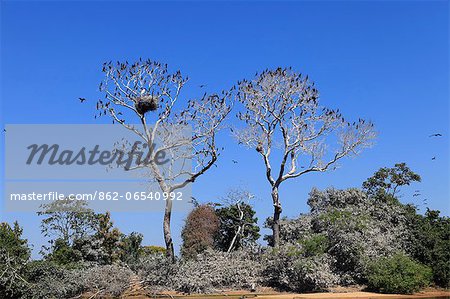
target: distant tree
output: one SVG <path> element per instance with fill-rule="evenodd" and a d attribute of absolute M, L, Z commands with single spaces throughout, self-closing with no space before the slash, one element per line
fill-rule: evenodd
<path fill-rule="evenodd" d="M 37 215 L 45 216 L 41 223 L 42 232 L 45 236 L 50 238 L 49 242 L 51 246 L 46 251 L 46 259 L 47 259 L 59 265 L 64 265 L 73 264 L 82 261 L 94 262 L 100 264 L 110 264 L 115 261 L 120 260 L 128 262 L 137 258 L 140 252 L 142 239 L 143 238 L 141 234 L 134 232 L 127 236 L 114 227 L 109 211 L 103 214 L 95 212 L 87 206 L 87 202 L 74 200 L 67 198 L 67 199 L 50 203 L 42 206 Z"/>
<path fill-rule="evenodd" d="M 106 259 L 104 262 L 105 264 L 109 264 L 120 259 L 122 253 L 121 251 L 122 247 L 121 240 L 123 235 L 118 228 L 115 228 L 113 222 L 112 223 L 110 212 L 105 212 L 107 213 L 98 215 L 98 226 L 97 231 L 94 236 L 100 243 L 101 248 L 105 254 Z"/>
<path fill-rule="evenodd" d="M 401 186 L 409 185 L 413 182 L 421 182 L 421 176 L 414 172 L 404 163 L 398 163 L 392 168 L 386 168 L 388 167 L 381 168 L 371 177 L 366 180 L 363 184 L 363 188 L 370 196 L 381 195 L 388 195 L 392 197 L 396 196 Z"/>
<path fill-rule="evenodd" d="M 245 123 L 245 128 L 236 131 L 236 136 L 239 143 L 256 150 L 261 156 L 265 166 L 265 174 L 271 188 L 271 194 L 274 210 L 272 221 L 273 239 L 273 245 L 278 246 L 280 242 L 280 216 L 282 212 L 282 207 L 279 195 L 279 187 L 284 181 L 302 176 L 311 172 L 324 172 L 332 168 L 338 161 L 347 156 L 358 154 L 362 149 L 371 145 L 371 141 L 375 136 L 372 123 L 360 119 L 356 122 L 347 122 L 338 111 L 319 106 L 319 92 L 308 77 L 288 69 L 277 68 L 273 70 L 266 70 L 259 74 L 252 80 L 238 81 L 236 99 L 243 104 L 243 111 L 238 114 L 238 118 Z M 273 175 L 272 165 L 277 162 L 279 167 Z M 275 159 L 270 155 L 277 150 Z M 332 144 L 336 144 L 333 150 Z"/>
<path fill-rule="evenodd" d="M 149 148 L 153 148 L 154 136 L 160 133 L 162 144 L 150 154 L 147 165 L 141 164 L 129 169 L 147 169 L 158 184 L 162 192 L 169 194 L 193 182 L 210 168 L 217 161 L 219 150 L 216 145 L 216 134 L 221 124 L 230 111 L 231 107 L 226 100 L 228 96 L 226 93 L 220 94 L 204 95 L 201 99 L 186 101 L 185 105 L 181 105 L 179 99 L 181 91 L 189 79 L 178 72 L 170 73 L 166 64 L 150 60 L 140 60 L 132 64 L 126 62 L 106 63 L 102 66 L 105 79 L 100 86 L 100 90 L 105 93 L 105 99 L 98 101 L 97 108 L 101 115 L 109 115 L 114 123 L 118 123 L 135 134 Z M 167 151 L 171 153 L 171 159 L 175 161 L 184 160 L 192 160 L 192 169 L 177 171 L 166 171 L 165 166 L 155 164 L 155 155 L 160 151 Z M 173 244 L 170 225 L 173 201 L 167 199 L 165 209 L 163 223 L 163 230 L 166 247 L 166 255 L 170 260 L 175 261 Z M 186 125 L 192 128 L 192 136 L 182 136 L 173 132 L 179 125 Z M 181 150 L 189 146 L 189 151 Z M 137 121 L 139 126 L 131 125 Z M 177 106 L 181 109 L 176 113 Z"/>
<path fill-rule="evenodd" d="M 216 213 L 220 223 L 218 232 L 216 236 L 216 246 L 219 250 L 229 252 L 246 246 L 250 244 L 255 244 L 260 236 L 259 232 L 260 230 L 257 224 L 258 218 L 254 217 L 256 213 L 249 202 L 254 196 L 246 190 L 231 190 L 224 200 L 227 205 L 223 207 L 216 209 Z"/>
<path fill-rule="evenodd" d="M 219 220 L 213 208 L 209 205 L 200 205 L 192 210 L 188 216 L 184 227 L 181 234 L 183 242 L 181 250 L 183 257 L 192 258 L 198 254 L 214 246 L 214 240 L 219 228 Z"/>
<path fill-rule="evenodd" d="M 42 205 L 40 210 L 36 213 L 44 218 L 41 222 L 41 231 L 45 237 L 50 237 L 50 244 L 53 244 L 57 240 L 61 240 L 58 242 L 64 242 L 68 246 L 73 245 L 74 240 L 79 239 L 94 233 L 97 226 L 97 217 L 93 210 L 88 207 L 87 202 L 66 198 L 67 199 L 50 202 L 52 203 Z"/>

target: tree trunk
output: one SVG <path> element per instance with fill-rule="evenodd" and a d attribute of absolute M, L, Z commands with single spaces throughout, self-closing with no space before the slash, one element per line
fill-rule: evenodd
<path fill-rule="evenodd" d="M 282 210 L 282 208 L 279 199 L 278 189 L 276 187 L 272 189 L 272 196 L 274 209 L 273 222 L 272 226 L 273 236 L 273 247 L 278 247 L 280 243 L 280 217 Z"/>
<path fill-rule="evenodd" d="M 233 248 L 238 237 L 241 232 L 242 228 L 242 221 L 244 217 L 244 214 L 240 207 L 240 205 L 238 202 L 236 205 L 239 211 L 239 222 L 240 222 L 238 227 L 232 240 L 227 251 L 227 253 L 231 252 L 231 251 Z"/>
<path fill-rule="evenodd" d="M 173 263 L 175 262 L 175 258 L 174 249 L 173 243 L 171 235 L 171 226 L 170 224 L 171 220 L 172 204 L 173 204 L 172 200 L 168 199 L 166 202 L 164 217 L 163 224 L 163 229 L 164 237 L 166 248 L 166 257 Z"/>

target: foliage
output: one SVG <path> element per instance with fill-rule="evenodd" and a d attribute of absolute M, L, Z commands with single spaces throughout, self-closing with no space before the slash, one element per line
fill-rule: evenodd
<path fill-rule="evenodd" d="M 130 269 L 116 264 L 111 265 L 103 265 L 91 267 L 85 270 L 83 270 L 79 277 L 82 281 L 84 291 L 92 292 L 92 293 L 112 296 L 116 297 L 120 296 L 123 292 L 131 286 L 131 282 L 134 274 Z"/>
<path fill-rule="evenodd" d="M 184 258 L 191 258 L 204 251 L 214 246 L 214 240 L 219 228 L 219 219 L 214 210 L 210 205 L 200 205 L 192 210 L 188 216 L 181 234 L 183 241 L 181 252 Z"/>
<path fill-rule="evenodd" d="M 409 205 L 401 205 L 396 197 L 399 187 L 421 181 L 420 176 L 414 172 L 404 163 L 399 163 L 393 168 L 382 168 L 376 172 L 373 176 L 363 183 L 363 188 L 376 203 L 383 202 L 391 202 L 391 206 L 402 206 L 406 220 L 405 235 L 409 235 L 407 239 L 402 239 L 405 251 L 409 253 L 414 259 L 432 268 L 433 272 L 433 281 L 438 285 L 442 287 L 450 287 L 450 219 L 447 217 L 440 217 L 438 211 L 427 210 L 424 216 L 417 213 L 416 207 Z M 384 212 L 378 215 L 383 216 Z"/>
<path fill-rule="evenodd" d="M 122 235 L 121 240 L 121 248 L 120 259 L 126 263 L 132 263 L 136 261 L 137 261 L 141 254 L 143 254 L 142 245 L 143 235 L 139 233 L 133 231 L 130 235 L 126 236 L 127 235 Z"/>
<path fill-rule="evenodd" d="M 252 288 L 262 281 L 260 276 L 262 268 L 259 258 L 260 254 L 249 250 L 237 250 L 229 253 L 216 251 L 208 249 L 192 258 L 179 260 L 176 264 L 173 264 L 162 255 L 158 254 L 151 255 L 141 258 L 134 269 L 147 286 L 151 287 L 155 290 L 174 290 L 189 293 L 204 293 L 231 288 L 241 289 L 244 288 Z"/>
<path fill-rule="evenodd" d="M 177 265 L 178 264 L 174 264 L 164 256 L 164 253 L 156 253 L 141 257 L 137 262 L 133 264 L 133 269 L 144 282 L 145 285 L 152 287 L 152 289 L 162 289 L 162 290 L 171 288 L 173 289 L 172 283 L 173 277 L 176 271 Z"/>
<path fill-rule="evenodd" d="M 18 222 L 14 222 L 12 228 L 8 223 L 2 222 L 0 225 L 0 247 L 9 253 L 10 255 L 26 260 L 30 257 L 30 250 L 28 247 L 27 240 L 22 238 L 23 229 L 19 226 Z"/>
<path fill-rule="evenodd" d="M 278 247 L 270 250 L 265 255 L 263 276 L 267 285 L 285 291 L 305 292 L 322 290 L 332 286 L 338 283 L 338 276 L 332 272 L 332 257 L 327 254 L 323 254 L 305 257 L 302 246 L 296 245 L 282 245 Z"/>
<path fill-rule="evenodd" d="M 86 259 L 86 257 L 81 251 L 76 248 L 80 245 L 80 240 L 85 238 L 80 238 L 74 240 L 72 245 L 69 245 L 65 240 L 61 239 L 57 239 L 53 241 L 52 251 L 47 254 L 46 259 L 54 262 L 60 265 L 66 265 L 76 263 Z"/>
<path fill-rule="evenodd" d="M 314 235 L 300 239 L 298 242 L 302 249 L 301 250 L 302 254 L 307 257 L 315 256 L 320 255 L 326 253 L 329 247 L 328 240 L 327 236 L 322 234 L 314 234 Z"/>
<path fill-rule="evenodd" d="M 166 250 L 165 248 L 160 246 L 149 245 L 147 246 L 142 246 L 140 252 L 140 256 L 146 256 L 156 254 L 162 254 L 164 255 Z"/>
<path fill-rule="evenodd" d="M 70 298 L 80 294 L 83 290 L 83 286 L 81 281 L 81 277 L 77 271 L 67 269 L 53 262 L 44 260 L 42 261 L 33 261 L 28 264 L 26 268 L 26 278 L 28 282 L 26 294 L 24 294 L 23 298 L 43 299 L 52 298 L 56 299 L 59 298 Z"/>
<path fill-rule="evenodd" d="M 343 285 L 356 283 L 367 284 L 370 288 L 381 292 L 412 293 L 428 285 L 431 279 L 439 286 L 450 287 L 450 218 L 439 216 L 439 211 L 428 210 L 424 215 L 419 215 L 415 206 L 401 204 L 396 197 L 399 187 L 421 179 L 404 164 L 396 164 L 395 168 L 381 170 L 365 183 L 366 191 L 355 189 L 338 190 L 331 188 L 321 191 L 313 188 L 307 201 L 311 211 L 294 219 L 280 219 L 280 246 L 262 251 L 254 246 L 259 233 L 255 212 L 250 205 L 239 199 L 215 210 L 211 205 L 198 205 L 188 216 L 182 232 L 183 242 L 181 259 L 173 261 L 165 257 L 166 249 L 158 246 L 142 246 L 143 235 L 134 232 L 127 236 L 115 228 L 109 213 L 96 214 L 89 210 L 77 215 L 84 206 L 68 201 L 59 204 L 56 212 L 46 206 L 42 233 L 51 238 L 51 249 L 44 260 L 29 262 L 30 250 L 19 225 L 0 224 L 0 298 L 65 298 L 77 296 L 85 292 L 100 296 L 120 296 L 136 276 L 153 290 L 171 290 L 189 293 L 204 293 L 227 289 L 255 288 L 259 284 L 285 291 L 304 292 L 323 290 L 338 284 Z M 62 211 L 66 205 L 76 205 L 76 210 Z M 268 218 L 265 224 L 271 227 L 274 219 Z M 70 219 L 61 219 L 67 211 Z M 273 237 L 267 238 L 273 245 Z"/>
<path fill-rule="evenodd" d="M 217 290 L 230 288 L 237 289 L 248 289 L 252 288 L 260 281 L 261 265 L 258 260 L 258 256 L 248 250 L 243 250 L 233 251 L 229 253 L 210 250 L 206 250 L 193 259 L 182 260 L 179 264 L 175 275 L 173 278 L 173 284 L 177 290 L 187 293 L 201 293 L 212 292 Z"/>
<path fill-rule="evenodd" d="M 422 288 L 428 286 L 432 274 L 431 269 L 416 262 L 404 254 L 397 254 L 389 258 L 384 257 L 376 260 L 370 264 L 367 277 L 368 281 L 368 288 L 385 293 L 405 293 L 410 294 L 418 291 Z"/>
<path fill-rule="evenodd" d="M 97 261 L 103 264 L 110 264 L 115 261 L 119 260 L 122 254 L 121 249 L 121 242 L 122 234 L 119 229 L 114 227 L 109 211 L 104 214 L 100 214 L 97 216 L 98 220 L 98 225 L 97 230 L 94 236 L 100 243 L 100 247 L 105 254 L 103 255 L 104 259 Z"/>
<path fill-rule="evenodd" d="M 30 257 L 30 252 L 26 239 L 22 239 L 22 229 L 16 221 L 12 227 L 7 223 L 2 222 L 0 225 L 0 263 L 1 267 L 0 272 L 0 298 L 16 298 L 20 296 L 28 284 L 24 277 L 24 269 Z"/>
<path fill-rule="evenodd" d="M 409 185 L 413 182 L 421 182 L 421 176 L 414 172 L 404 163 L 398 163 L 392 168 L 381 168 L 371 177 L 366 180 L 363 184 L 363 189 L 371 196 L 377 195 L 381 196 L 384 194 L 392 196 L 392 197 L 396 195 L 398 188 L 405 185 Z"/>
<path fill-rule="evenodd" d="M 41 231 L 44 236 L 52 238 L 51 240 L 61 240 L 69 245 L 72 245 L 75 239 L 82 238 L 94 232 L 97 224 L 96 216 L 93 210 L 89 209 L 86 201 L 81 201 L 70 198 L 65 198 L 67 199 L 54 201 L 48 204 L 42 205 L 38 215 L 45 217 L 41 222 Z"/>
<path fill-rule="evenodd" d="M 115 228 L 109 212 L 102 214 L 97 214 L 92 210 L 88 208 L 86 202 L 73 200 L 68 198 L 64 200 L 57 201 L 42 206 L 39 215 L 45 215 L 41 225 L 43 236 L 54 238 L 49 240 L 51 247 L 47 249 L 46 259 L 54 262 L 60 265 L 71 265 L 82 262 L 93 262 L 99 264 L 110 264 L 119 260 L 130 263 L 136 260 L 141 252 L 141 244 L 143 236 L 139 233 L 133 232 L 128 236 L 121 233 L 118 228 Z"/>
<path fill-rule="evenodd" d="M 312 222 L 311 224 L 312 216 L 309 214 L 300 214 L 298 218 L 289 219 L 285 217 L 281 219 L 280 224 L 281 228 L 280 233 L 280 243 L 283 244 L 295 242 L 297 240 L 310 234 L 312 230 Z M 267 242 L 269 246 L 273 247 L 273 235 L 265 235 L 263 239 Z M 272 228 L 273 217 L 268 217 L 264 223 L 264 228 Z"/>
<path fill-rule="evenodd" d="M 239 249 L 256 243 L 260 236 L 259 232 L 260 230 L 257 224 L 258 218 L 254 217 L 256 213 L 250 204 L 244 203 L 237 203 L 216 209 L 216 213 L 219 219 L 220 224 L 215 239 L 216 248 L 223 251 L 227 251 L 237 233 L 237 238 L 232 249 L 233 250 Z"/>
<path fill-rule="evenodd" d="M 338 190 L 331 188 L 321 191 L 313 188 L 307 201 L 312 211 L 308 214 L 303 214 L 293 220 L 283 219 L 281 223 L 281 244 L 297 248 L 298 253 L 305 257 L 313 257 L 325 254 L 330 255 L 331 271 L 340 277 L 340 284 L 364 283 L 367 262 L 375 258 L 391 255 L 399 251 L 404 251 L 408 249 L 410 236 L 408 229 L 407 209 L 397 201 L 387 201 L 376 198 L 369 198 L 364 191 L 356 189 Z"/>
<path fill-rule="evenodd" d="M 410 222 L 410 230 L 412 231 L 411 254 L 416 260 L 432 268 L 433 272 L 433 281 L 439 286 L 446 288 L 450 287 L 450 218 L 439 216 L 439 211 L 427 210 L 424 216 L 417 214 L 415 209 L 411 207 Z"/>
<path fill-rule="evenodd" d="M 53 298 L 70 298 L 78 296 L 83 293 L 90 292 L 98 295 L 119 296 L 130 286 L 133 273 L 130 269 L 117 265 L 95 265 L 82 263 L 78 263 L 76 268 L 67 268 L 50 261 L 33 261 L 27 265 L 26 274 L 26 278 L 29 283 L 26 292 L 22 298 L 42 299 Z"/>

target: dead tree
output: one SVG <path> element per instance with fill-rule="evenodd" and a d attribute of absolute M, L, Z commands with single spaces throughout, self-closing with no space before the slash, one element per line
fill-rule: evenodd
<path fill-rule="evenodd" d="M 157 165 L 153 156 L 149 157 L 148 162 L 136 165 L 129 170 L 141 168 L 148 169 L 151 177 L 157 182 L 162 192 L 170 193 L 180 189 L 193 182 L 210 168 L 217 160 L 219 152 L 215 139 L 217 131 L 221 128 L 222 123 L 231 110 L 231 105 L 226 101 L 228 94 L 224 92 L 220 94 L 206 95 L 199 99 L 180 102 L 179 97 L 182 89 L 188 81 L 188 77 L 183 77 L 180 71 L 170 73 L 166 64 L 150 60 L 140 60 L 132 64 L 127 62 L 105 63 L 102 70 L 105 76 L 104 80 L 100 85 L 100 90 L 105 93 L 105 99 L 97 101 L 97 108 L 101 115 L 109 115 L 114 123 L 118 123 L 135 134 L 150 149 L 157 134 L 162 142 L 157 151 L 153 151 L 152 156 L 159 151 L 169 152 L 171 156 L 171 162 L 175 161 L 186 160 L 192 161 L 192 169 L 180 169 L 176 172 L 168 165 Z M 167 257 L 174 261 L 174 252 L 170 225 L 173 200 L 166 200 L 163 224 L 163 230 Z M 182 135 L 178 130 L 178 126 L 189 126 L 193 133 L 189 136 Z M 136 122 L 140 125 L 131 125 Z"/>
<path fill-rule="evenodd" d="M 244 80 L 237 83 L 235 96 L 239 102 L 243 104 L 243 110 L 238 114 L 238 118 L 245 123 L 244 129 L 234 130 L 238 142 L 256 150 L 261 156 L 265 166 L 265 175 L 271 187 L 271 195 L 274 209 L 272 231 L 273 229 L 273 245 L 278 247 L 280 240 L 280 216 L 282 212 L 282 207 L 279 195 L 279 186 L 286 180 L 296 178 L 311 172 L 324 172 L 335 167 L 336 162 L 346 156 L 358 154 L 361 149 L 370 146 L 375 134 L 372 123 L 361 119 L 356 122 L 350 123 L 343 118 L 339 111 L 321 107 L 318 102 L 319 92 L 306 76 L 295 72 L 291 69 L 278 68 L 274 70 L 266 70 L 259 74 L 252 80 Z M 279 160 L 278 169 L 274 170 L 272 164 Z M 274 151 L 276 156 L 276 161 L 271 155 Z"/>

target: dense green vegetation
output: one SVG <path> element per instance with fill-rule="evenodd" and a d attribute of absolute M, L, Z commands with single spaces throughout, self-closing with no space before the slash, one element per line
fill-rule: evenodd
<path fill-rule="evenodd" d="M 371 290 L 388 293 L 413 293 L 429 285 L 448 288 L 450 284 L 450 219 L 429 208 L 422 216 L 413 205 L 399 203 L 398 194 L 400 187 L 420 181 L 420 176 L 411 171 L 405 164 L 398 164 L 393 168 L 383 168 L 362 184 L 364 188 L 312 190 L 308 200 L 310 211 L 295 218 L 281 220 L 280 245 L 274 248 L 262 246 L 257 243 L 259 236 L 256 214 L 251 205 L 238 200 L 226 205 L 205 204 L 196 206 L 188 216 L 182 234 L 181 256 L 174 263 L 165 257 L 165 248 L 142 245 L 143 236 L 135 232 L 125 236 L 114 224 L 109 213 L 101 214 L 95 213 L 82 203 L 68 199 L 43 206 L 39 214 L 42 218 L 42 234 L 49 238 L 49 245 L 43 249 L 43 260 L 30 261 L 30 248 L 18 223 L 0 223 L 0 298 L 69 298 L 88 291 L 117 296 L 130 287 L 132 278 L 139 277 L 143 286 L 156 292 L 160 290 L 173 290 L 187 293 L 198 292 L 212 292 L 222 289 L 252 289 L 262 286 L 269 286 L 280 290 L 300 292 L 325 290 L 331 286 L 356 284 L 365 285 Z M 270 225 L 270 218 L 265 222 Z"/>
<path fill-rule="evenodd" d="M 369 288 L 386 293 L 411 293 L 419 291 L 422 288 L 429 285 L 431 277 L 431 269 L 413 260 L 409 257 L 403 254 L 397 254 L 391 257 L 383 257 L 370 263 L 367 278 Z"/>

